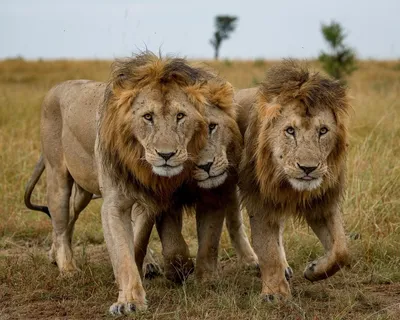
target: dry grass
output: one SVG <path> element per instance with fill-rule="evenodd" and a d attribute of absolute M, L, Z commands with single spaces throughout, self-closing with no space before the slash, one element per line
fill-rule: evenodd
<path fill-rule="evenodd" d="M 365 61 L 349 81 L 354 111 L 351 128 L 351 147 L 348 162 L 348 190 L 344 207 L 346 228 L 349 234 L 349 244 L 353 259 L 352 267 L 323 282 L 312 284 L 302 278 L 302 271 L 307 261 L 320 254 L 322 250 L 315 236 L 303 225 L 289 222 L 285 234 L 288 259 L 295 272 L 292 301 L 284 305 L 269 305 L 259 301 L 260 280 L 251 272 L 236 265 L 234 254 L 225 231 L 221 243 L 221 279 L 209 285 L 198 285 L 191 279 L 183 286 L 174 286 L 161 278 L 145 282 L 150 309 L 147 313 L 136 315 L 140 319 L 160 318 L 168 319 L 397 319 L 400 315 L 400 71 L 399 62 L 369 62 Z M 0 61 L 0 296 L 0 319 L 52 319 L 56 318 L 83 319 L 108 318 L 107 309 L 116 298 L 117 291 L 103 241 L 99 212 L 100 202 L 95 200 L 84 212 L 78 221 L 75 236 L 76 254 L 82 273 L 69 278 L 59 278 L 56 267 L 47 262 L 46 252 L 50 244 L 51 223 L 44 214 L 27 211 L 23 204 L 24 187 L 39 156 L 40 144 L 39 130 L 40 106 L 45 93 L 52 85 L 63 80 L 83 78 L 107 80 L 110 62 L 104 61 L 79 61 L 27 62 L 17 61 Z M 260 80 L 271 62 L 256 61 L 252 62 L 225 61 L 210 64 L 238 88 L 253 86 Z M 185 224 L 185 236 L 194 255 L 197 247 L 193 218 L 188 217 Z M 35 192 L 34 200 L 41 203 L 45 201 L 45 186 L 42 180 Z M 159 253 L 159 241 L 153 236 L 152 246 Z"/>

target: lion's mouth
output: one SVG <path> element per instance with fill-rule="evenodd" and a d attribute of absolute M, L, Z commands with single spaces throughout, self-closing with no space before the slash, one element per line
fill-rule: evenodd
<path fill-rule="evenodd" d="M 307 190 L 310 191 L 319 188 L 323 180 L 322 177 L 317 177 L 307 176 L 309 175 L 298 178 L 289 178 L 290 183 L 293 188 L 299 191 L 303 191 Z"/>
<path fill-rule="evenodd" d="M 198 186 L 202 188 L 207 189 L 215 188 L 219 186 L 224 183 L 228 175 L 226 171 L 221 172 L 223 173 L 217 175 L 211 176 L 209 176 L 205 179 L 201 180 L 197 180 Z"/>
<path fill-rule="evenodd" d="M 159 167 L 168 168 L 175 168 L 180 166 L 181 165 L 175 166 L 173 166 L 166 164 L 163 165 Z"/>
<path fill-rule="evenodd" d="M 211 179 L 216 179 L 226 174 L 226 171 L 223 171 L 222 173 L 215 175 L 211 176 L 210 174 L 206 179 L 198 180 L 198 182 L 200 182 L 205 181 Z"/>
<path fill-rule="evenodd" d="M 171 177 L 180 174 L 183 170 L 183 165 L 172 166 L 167 164 L 165 164 L 161 166 L 153 166 L 152 168 L 154 173 L 160 176 L 169 177 Z"/>
<path fill-rule="evenodd" d="M 296 178 L 297 180 L 306 181 L 311 181 L 317 179 L 317 178 L 310 176 L 306 175 L 308 176 L 304 176 L 300 178 Z"/>

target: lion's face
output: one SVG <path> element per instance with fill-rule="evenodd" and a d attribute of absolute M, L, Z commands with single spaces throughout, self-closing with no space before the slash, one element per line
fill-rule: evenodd
<path fill-rule="evenodd" d="M 180 174 L 184 168 L 184 164 L 190 157 L 188 149 L 188 145 L 196 131 L 204 124 L 203 118 L 183 92 L 177 88 L 169 91 L 163 94 L 158 90 L 148 88 L 138 94 L 133 103 L 133 128 L 135 136 L 144 149 L 144 160 L 148 162 L 152 167 L 152 171 L 159 176 L 170 177 Z"/>
<path fill-rule="evenodd" d="M 228 175 L 229 160 L 227 155 L 229 145 L 234 137 L 230 127 L 237 123 L 223 111 L 216 107 L 210 106 L 206 108 L 205 117 L 208 123 L 209 134 L 206 146 L 200 151 L 193 176 L 200 188 L 214 188 L 224 183 Z"/>
<path fill-rule="evenodd" d="M 334 115 L 330 109 L 315 110 L 313 114 L 302 105 L 290 105 L 282 108 L 279 114 L 273 122 L 273 130 L 269 132 L 272 150 L 272 156 L 274 161 L 278 167 L 279 174 L 290 183 L 293 188 L 299 191 L 312 190 L 318 188 L 329 174 L 328 157 L 335 147 L 336 144 L 337 128 Z"/>

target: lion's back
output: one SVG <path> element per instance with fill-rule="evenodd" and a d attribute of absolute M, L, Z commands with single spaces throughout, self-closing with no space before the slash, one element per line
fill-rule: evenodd
<path fill-rule="evenodd" d="M 77 182 L 87 190 L 93 192 L 98 192 L 96 167 L 94 157 L 94 151 L 97 129 L 96 114 L 103 101 L 106 87 L 105 83 L 98 82 L 87 80 L 69 80 L 61 83 L 50 89 L 44 100 L 42 107 L 41 132 L 43 147 L 43 151 L 47 160 L 51 163 L 65 162 L 69 172 Z"/>

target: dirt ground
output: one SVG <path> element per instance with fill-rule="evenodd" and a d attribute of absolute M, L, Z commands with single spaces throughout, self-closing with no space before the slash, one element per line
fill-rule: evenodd
<path fill-rule="evenodd" d="M 192 275 L 182 287 L 171 283 L 161 276 L 153 279 L 146 279 L 144 283 L 149 303 L 149 311 L 133 316 L 138 319 L 398 319 L 400 315 L 400 282 L 395 282 L 378 280 L 373 273 L 362 275 L 356 264 L 327 280 L 317 283 L 310 283 L 302 277 L 302 270 L 294 266 L 295 275 L 291 283 L 293 298 L 289 301 L 273 305 L 261 301 L 258 295 L 262 286 L 256 271 L 247 269 L 236 262 L 235 257 L 225 253 L 221 257 L 219 278 L 207 284 L 197 284 Z M 105 245 L 79 245 L 74 249 L 82 272 L 68 277 L 61 277 L 55 265 L 50 264 L 43 246 L 32 243 L 14 242 L 9 241 L 9 248 L 0 250 L 0 319 L 111 319 L 107 312 L 110 305 L 116 298 L 117 288 L 114 282 L 112 270 Z M 159 253 L 156 260 L 161 261 Z M 159 249 L 156 245 L 155 252 Z"/>

